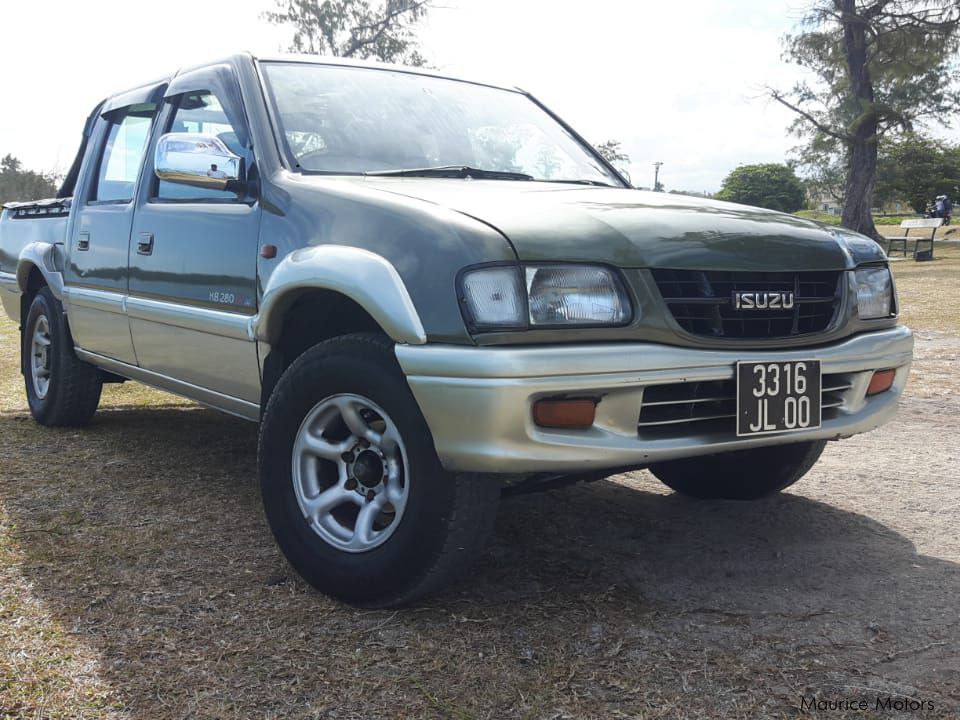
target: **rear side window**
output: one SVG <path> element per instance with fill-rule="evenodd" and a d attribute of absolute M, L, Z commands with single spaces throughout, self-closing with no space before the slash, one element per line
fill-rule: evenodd
<path fill-rule="evenodd" d="M 96 185 L 90 198 L 91 201 L 106 202 L 128 202 L 132 201 L 156 109 L 154 105 L 137 105 L 111 115 L 107 138 L 100 161 Z"/>
<path fill-rule="evenodd" d="M 208 92 L 184 94 L 179 100 L 168 132 L 198 133 L 217 137 L 234 153 L 240 156 L 244 156 L 244 150 L 239 141 L 232 124 L 215 94 Z M 237 195 L 233 192 L 208 188 L 200 188 L 159 180 L 155 197 L 165 200 L 178 200 L 182 201 L 219 199 L 237 201 Z"/>

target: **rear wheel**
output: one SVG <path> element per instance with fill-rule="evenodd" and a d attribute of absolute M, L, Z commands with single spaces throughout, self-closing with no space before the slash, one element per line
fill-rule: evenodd
<path fill-rule="evenodd" d="M 450 474 L 443 469 L 433 447 L 432 437 L 393 354 L 392 343 L 379 335 L 347 335 L 320 344 L 307 351 L 282 375 L 268 403 L 261 427 L 259 459 L 261 488 L 267 519 L 280 547 L 294 568 L 317 589 L 353 604 L 368 607 L 388 607 L 409 603 L 443 587 L 467 570 L 492 534 L 500 483 L 489 478 Z"/>
<path fill-rule="evenodd" d="M 39 423 L 48 426 L 84 425 L 90 421 L 98 406 L 102 388 L 102 378 L 97 368 L 80 360 L 75 353 L 61 304 L 47 287 L 41 287 L 30 304 L 22 336 L 23 367 L 27 399 L 32 416 Z"/>
<path fill-rule="evenodd" d="M 649 469 L 659 480 L 678 493 L 701 499 L 753 500 L 781 491 L 798 481 L 816 464 L 826 444 L 824 440 L 758 448 L 690 458 L 654 464 Z"/>

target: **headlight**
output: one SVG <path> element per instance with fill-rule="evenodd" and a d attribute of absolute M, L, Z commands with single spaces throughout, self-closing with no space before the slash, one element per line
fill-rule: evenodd
<path fill-rule="evenodd" d="M 529 327 L 623 325 L 630 321 L 632 312 L 629 299 L 617 275 L 610 269 L 599 266 L 577 265 L 544 265 L 519 268 L 512 266 L 497 266 L 468 270 L 462 274 L 460 293 L 470 325 L 486 329 L 520 329 Z"/>
<path fill-rule="evenodd" d="M 462 288 L 462 299 L 474 325 L 502 328 L 513 328 L 525 325 L 525 306 L 520 275 L 517 267 L 499 266 L 472 270 L 464 273 L 461 280 Z"/>
<path fill-rule="evenodd" d="M 603 267 L 554 265 L 556 266 L 525 267 L 527 295 L 529 299 L 529 318 L 531 325 L 621 325 L 630 319 L 630 304 L 613 271 Z"/>
<path fill-rule="evenodd" d="M 871 267 L 856 270 L 855 275 L 857 286 L 858 312 L 861 319 L 872 319 L 890 317 L 892 310 L 893 282 L 889 269 L 885 267 Z"/>

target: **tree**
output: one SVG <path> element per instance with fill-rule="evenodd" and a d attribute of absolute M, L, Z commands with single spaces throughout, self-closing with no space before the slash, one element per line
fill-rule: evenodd
<path fill-rule="evenodd" d="M 921 135 L 910 134 L 889 143 L 882 148 L 878 158 L 878 175 L 876 189 L 876 196 L 879 202 L 903 199 L 907 201 L 916 212 L 923 213 L 928 202 L 940 194 L 956 197 L 960 186 L 960 146 L 951 146 Z"/>
<path fill-rule="evenodd" d="M 744 165 L 735 169 L 724 179 L 721 190 L 714 196 L 718 199 L 791 213 L 802 208 L 805 202 L 805 191 L 802 183 L 793 170 L 785 164 L 767 163 L 769 164 Z"/>
<path fill-rule="evenodd" d="M 6 154 L 0 161 L 0 204 L 15 201 L 27 201 L 53 197 L 57 191 L 57 186 L 55 177 L 23 169 L 22 162 L 10 154 Z"/>
<path fill-rule="evenodd" d="M 818 198 L 829 198 L 843 207 L 845 203 L 846 179 L 846 169 L 843 157 L 838 153 L 833 139 L 816 133 L 807 144 L 793 149 L 795 168 L 800 168 L 809 197 Z"/>
<path fill-rule="evenodd" d="M 879 146 L 887 133 L 912 129 L 928 119 L 947 117 L 960 106 L 955 90 L 960 6 L 955 0 L 815 0 L 802 20 L 799 34 L 784 37 L 785 58 L 813 72 L 814 83 L 800 82 L 789 93 L 770 88 L 771 97 L 798 115 L 791 129 L 798 134 L 833 149 L 843 159 L 845 174 L 842 225 L 875 238 L 879 238 L 870 212 L 873 202 Z"/>
<path fill-rule="evenodd" d="M 428 0 L 385 0 L 379 3 L 366 0 L 276 0 L 276 10 L 263 13 L 263 17 L 272 24 L 292 26 L 294 31 L 292 43 L 287 49 L 293 52 L 377 60 L 422 67 L 426 63 L 419 51 L 419 44 L 414 33 L 415 26 L 426 17 L 429 6 Z"/>
<path fill-rule="evenodd" d="M 630 161 L 629 155 L 621 151 L 621 142 L 610 139 L 596 146 L 597 152 L 608 162 L 613 165 L 631 162 Z"/>

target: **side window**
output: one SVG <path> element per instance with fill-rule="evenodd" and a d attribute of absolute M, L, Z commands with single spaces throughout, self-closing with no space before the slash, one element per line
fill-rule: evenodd
<path fill-rule="evenodd" d="M 180 97 L 170 126 L 167 132 L 182 132 L 206 134 L 218 137 L 234 153 L 242 157 L 245 153 L 239 142 L 233 127 L 216 95 L 208 92 L 188 93 Z M 203 200 L 216 199 L 237 200 L 237 193 L 207 188 L 200 188 L 159 180 L 156 185 L 155 197 L 162 200 Z"/>
<path fill-rule="evenodd" d="M 110 202 L 130 202 L 133 198 L 156 107 L 152 105 L 138 105 L 119 111 L 108 119 L 109 125 L 107 138 L 100 160 L 96 184 L 89 201 Z"/>

